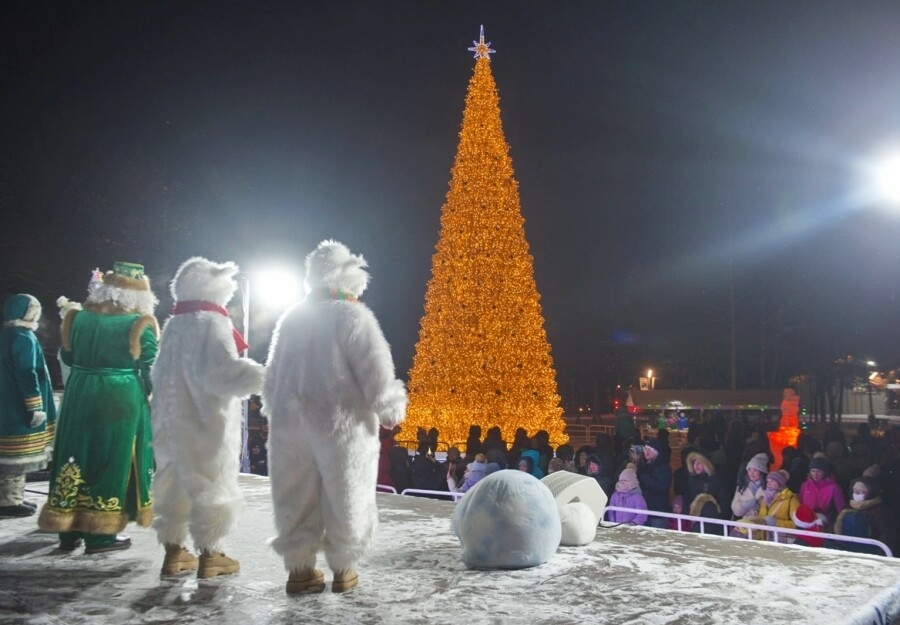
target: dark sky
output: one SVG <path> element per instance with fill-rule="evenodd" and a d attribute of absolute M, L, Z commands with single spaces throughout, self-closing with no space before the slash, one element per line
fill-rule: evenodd
<path fill-rule="evenodd" d="M 256 269 L 276 260 L 300 268 L 304 257 L 320 239 L 334 236 L 368 258 L 374 279 L 365 298 L 382 322 L 401 375 L 410 367 L 473 60 L 468 50 L 482 23 L 496 53 L 491 57 L 538 284 L 563 396 L 590 395 L 592 382 L 628 381 L 648 366 L 660 371 L 661 384 L 724 387 L 730 383 L 730 296 L 733 286 L 739 386 L 782 385 L 789 376 L 848 352 L 889 364 L 900 362 L 900 217 L 867 193 L 863 165 L 881 151 L 900 143 L 900 2 L 800 1 L 441 2 L 416 0 L 407 2 L 226 2 L 96 3 L 4 2 L 0 8 L 2 168 L 0 175 L 2 292 L 35 291 L 49 309 L 58 293 L 81 299 L 90 269 L 121 259 L 145 263 L 159 294 L 183 259 L 198 254 Z"/>

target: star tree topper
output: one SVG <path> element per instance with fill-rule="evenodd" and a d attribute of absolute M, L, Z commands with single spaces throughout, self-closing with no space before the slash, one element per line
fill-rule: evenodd
<path fill-rule="evenodd" d="M 496 51 L 490 48 L 491 42 L 485 43 L 483 25 L 480 26 L 480 37 L 479 41 L 473 41 L 474 47 L 469 47 L 468 50 L 474 52 L 474 58 L 478 59 L 481 58 L 491 59 L 489 55 L 496 52 Z"/>

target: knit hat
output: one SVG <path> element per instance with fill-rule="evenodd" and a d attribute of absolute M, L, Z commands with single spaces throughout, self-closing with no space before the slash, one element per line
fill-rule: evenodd
<path fill-rule="evenodd" d="M 801 504 L 791 515 L 793 521 L 798 529 L 807 529 L 816 526 L 821 526 L 822 522 L 812 509 L 808 506 Z"/>
<path fill-rule="evenodd" d="M 822 470 L 827 475 L 833 474 L 833 469 L 831 464 L 824 455 L 817 454 L 809 462 L 809 470 L 817 469 Z"/>
<path fill-rule="evenodd" d="M 776 482 L 779 486 L 779 488 L 784 488 L 785 485 L 790 477 L 788 472 L 784 469 L 776 471 L 769 472 L 767 476 L 767 480 L 772 480 Z"/>
<path fill-rule="evenodd" d="M 618 482 L 616 483 L 615 490 L 622 492 L 626 492 L 631 491 L 639 487 L 639 483 L 635 469 L 630 466 L 620 473 Z"/>
<path fill-rule="evenodd" d="M 755 469 L 765 474 L 770 470 L 768 469 L 769 459 L 767 453 L 759 453 L 755 455 L 747 462 L 746 469 Z"/>
<path fill-rule="evenodd" d="M 650 447 L 659 454 L 661 452 L 662 446 L 660 442 L 657 438 L 652 438 L 644 442 L 645 447 Z"/>

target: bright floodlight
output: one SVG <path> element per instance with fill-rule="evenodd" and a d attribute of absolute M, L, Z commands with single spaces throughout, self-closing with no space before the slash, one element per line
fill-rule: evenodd
<path fill-rule="evenodd" d="M 876 168 L 875 176 L 881 194 L 889 201 L 896 204 L 900 204 L 900 152 L 883 160 Z"/>
<path fill-rule="evenodd" d="M 295 301 L 299 294 L 299 278 L 289 271 L 277 269 L 257 272 L 253 272 L 250 276 L 251 288 L 253 301 L 269 308 L 283 308 Z"/>

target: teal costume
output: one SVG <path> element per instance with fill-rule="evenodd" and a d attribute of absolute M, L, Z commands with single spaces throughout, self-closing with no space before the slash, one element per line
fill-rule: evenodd
<path fill-rule="evenodd" d="M 3 327 L 0 331 L 0 508 L 22 505 L 26 473 L 45 468 L 49 460 L 56 418 L 56 409 L 44 354 L 33 330 L 40 315 L 40 305 L 34 297 L 22 293 L 7 298 L 3 311 Z M 33 426 L 36 414 L 45 413 L 47 418 Z M 13 514 L 17 517 L 28 513 L 22 508 L 23 514 Z"/>
<path fill-rule="evenodd" d="M 88 301 L 82 311 L 70 310 L 62 324 L 62 361 L 71 368 L 61 407 L 48 499 L 37 522 L 42 530 L 60 532 L 63 544 L 83 535 L 88 547 L 110 543 L 131 519 L 142 526 L 150 526 L 153 516 L 150 493 L 150 484 L 154 468 L 148 396 L 151 390 L 149 372 L 157 353 L 158 326 L 155 317 L 126 311 L 112 302 L 94 303 Z"/>

